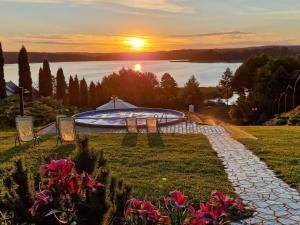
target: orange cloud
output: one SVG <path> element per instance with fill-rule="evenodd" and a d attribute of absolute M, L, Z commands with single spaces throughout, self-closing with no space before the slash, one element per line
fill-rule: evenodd
<path fill-rule="evenodd" d="M 140 36 L 110 35 L 112 36 L 98 35 L 68 34 L 43 34 L 41 35 L 27 34 L 19 36 L 0 36 L 3 46 L 6 51 L 18 51 L 22 45 L 25 45 L 29 51 L 65 52 L 128 52 L 133 51 L 131 46 L 129 46 L 127 42 L 129 37 L 136 37 L 141 38 L 145 41 L 145 45 L 143 47 L 143 51 L 154 51 L 180 49 L 197 49 L 220 48 L 247 47 L 251 46 L 272 45 L 295 45 L 300 44 L 300 40 L 296 38 L 288 38 L 271 34 L 265 33 L 230 32 L 224 32 L 220 33 L 213 33 L 199 34 L 164 36 Z"/>

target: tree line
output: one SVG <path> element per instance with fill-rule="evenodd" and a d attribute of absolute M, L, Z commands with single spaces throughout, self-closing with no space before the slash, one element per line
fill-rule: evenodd
<path fill-rule="evenodd" d="M 237 70 L 230 80 L 230 89 L 239 95 L 236 105 L 231 108 L 230 115 L 236 122 L 249 124 L 250 123 L 262 123 L 278 114 L 292 110 L 300 105 L 300 55 L 294 55 L 274 57 L 263 54 L 262 55 L 249 57 Z"/>
<path fill-rule="evenodd" d="M 202 106 L 204 98 L 199 83 L 194 76 L 189 79 L 183 88 L 179 88 L 176 81 L 169 73 L 164 73 L 160 81 L 155 74 L 148 72 L 140 72 L 129 69 L 122 69 L 118 72 L 104 77 L 101 82 L 95 82 L 93 81 L 88 84 L 84 78 L 79 80 L 77 75 L 69 77 L 67 83 L 63 69 L 59 68 L 55 75 L 53 75 L 48 60 L 44 58 L 42 66 L 39 71 L 38 82 L 38 95 L 41 97 L 53 97 L 67 105 L 81 107 L 89 107 L 94 108 L 109 101 L 113 95 L 130 102 L 139 106 L 148 107 L 181 108 L 188 106 L 186 105 L 193 104 L 197 107 Z M 18 57 L 19 79 L 19 86 L 24 88 L 30 92 L 33 92 L 31 75 L 28 54 L 24 45 L 20 51 Z M 0 46 L 0 84 L 1 98 L 4 98 L 6 94 L 5 89 L 5 84 L 3 68 L 4 60 L 1 45 Z"/>
<path fill-rule="evenodd" d="M 264 46 L 262 47 L 218 49 L 186 49 L 166 51 L 133 53 L 52 53 L 32 52 L 29 54 L 30 62 L 41 63 L 45 57 L 52 62 L 61 62 L 90 61 L 125 60 L 180 60 L 185 59 L 185 60 L 201 62 L 241 62 L 253 55 L 259 55 L 263 53 L 274 56 L 279 56 L 300 53 L 300 46 Z M 4 55 L 7 63 L 17 63 L 18 59 L 18 52 L 5 52 Z"/>

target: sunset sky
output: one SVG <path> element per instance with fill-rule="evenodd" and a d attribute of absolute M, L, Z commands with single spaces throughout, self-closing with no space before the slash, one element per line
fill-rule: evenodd
<path fill-rule="evenodd" d="M 294 0 L 0 0 L 0 40 L 5 51 L 18 51 L 23 44 L 31 51 L 48 51 L 53 52 L 60 51 L 110 52 L 146 51 L 169 50 L 187 48 L 191 49 L 241 47 L 267 45 L 300 45 L 300 0 Z M 135 49 L 130 43 L 130 38 L 141 38 L 144 42 L 144 46 Z"/>

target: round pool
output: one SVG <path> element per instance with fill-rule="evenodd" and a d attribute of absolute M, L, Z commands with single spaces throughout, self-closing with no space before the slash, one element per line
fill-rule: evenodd
<path fill-rule="evenodd" d="M 185 120 L 185 114 L 181 112 L 175 110 L 152 108 L 131 108 L 129 109 L 114 109 L 106 110 L 90 111 L 76 114 L 72 117 L 75 119 L 76 124 L 85 126 L 108 127 L 122 128 L 126 127 L 126 117 L 136 117 L 137 119 L 138 126 L 142 127 L 146 125 L 146 117 L 156 117 L 160 125 L 167 125 L 172 124 L 179 123 Z"/>

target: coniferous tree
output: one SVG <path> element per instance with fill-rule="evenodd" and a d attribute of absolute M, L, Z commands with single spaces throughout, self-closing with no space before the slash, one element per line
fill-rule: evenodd
<path fill-rule="evenodd" d="M 229 99 L 232 95 L 232 91 L 231 84 L 233 77 L 232 70 L 231 72 L 230 68 L 227 68 L 225 72 L 223 73 L 222 78 L 219 83 L 220 86 L 222 91 L 223 91 L 225 95 L 226 101 L 227 107 L 228 105 L 228 101 Z"/>
<path fill-rule="evenodd" d="M 272 109 L 272 113 L 273 115 L 278 114 L 278 99 L 275 99 L 273 102 Z"/>
<path fill-rule="evenodd" d="M 160 84 L 161 86 L 163 100 L 162 98 L 161 102 L 168 107 L 172 107 L 175 106 L 176 102 L 178 86 L 175 80 L 170 74 L 166 73 L 162 76 Z"/>
<path fill-rule="evenodd" d="M 196 106 L 201 106 L 203 102 L 202 95 L 200 90 L 198 81 L 196 80 L 195 76 L 192 76 L 185 85 L 184 87 L 183 94 L 183 101 L 184 101 L 186 105 L 192 104 Z"/>
<path fill-rule="evenodd" d="M 96 87 L 96 93 L 95 97 L 96 95 L 95 100 L 95 106 L 98 106 L 102 104 L 102 100 L 101 95 L 102 97 L 102 92 L 101 83 L 99 82 L 97 82 Z"/>
<path fill-rule="evenodd" d="M 19 79 L 19 87 L 22 87 L 29 91 L 31 94 L 32 92 L 32 81 L 30 67 L 29 63 L 28 56 L 26 49 L 23 45 L 18 56 L 18 61 Z"/>
<path fill-rule="evenodd" d="M 73 96 L 74 104 L 72 105 L 79 106 L 80 104 L 80 90 L 79 81 L 77 75 L 75 75 L 74 81 L 73 85 L 74 83 L 73 89 L 74 87 L 73 92 L 74 90 L 73 94 Z"/>
<path fill-rule="evenodd" d="M 47 59 L 44 59 L 43 63 L 43 67 L 39 83 L 39 87 L 40 95 L 45 97 L 50 96 L 52 96 L 53 88 L 52 81 L 52 77 L 50 68 L 49 63 Z"/>
<path fill-rule="evenodd" d="M 293 90 L 292 86 L 288 85 L 288 86 L 285 93 L 286 93 L 285 98 L 285 110 L 286 112 L 292 110 L 293 106 Z"/>
<path fill-rule="evenodd" d="M 4 58 L 2 48 L 1 41 L 0 44 L 0 99 L 2 99 L 6 97 L 6 84 L 4 76 Z"/>
<path fill-rule="evenodd" d="M 84 78 L 80 81 L 80 106 L 83 107 L 88 105 L 88 95 L 89 95 L 88 91 L 88 87 L 86 82 Z"/>
<path fill-rule="evenodd" d="M 70 76 L 69 81 L 68 98 L 69 96 L 69 105 L 73 105 L 73 106 L 75 105 L 74 96 L 74 80 L 72 76 Z"/>
<path fill-rule="evenodd" d="M 96 105 L 96 87 L 93 81 L 92 81 L 89 86 L 89 97 L 88 95 L 89 102 L 89 106 L 91 107 L 95 107 Z"/>
<path fill-rule="evenodd" d="M 282 113 L 285 112 L 285 93 L 283 93 L 285 92 L 281 93 L 280 98 L 279 96 L 278 107 L 278 113 Z"/>
<path fill-rule="evenodd" d="M 43 71 L 41 67 L 40 66 L 39 72 L 39 76 L 38 74 L 39 80 L 38 79 L 39 89 L 39 94 L 40 96 L 44 96 L 42 92 L 43 92 L 43 85 L 44 81 L 43 80 L 44 76 L 43 75 Z"/>
<path fill-rule="evenodd" d="M 299 76 L 295 83 L 293 97 L 293 107 L 295 108 L 300 105 L 300 76 Z"/>
<path fill-rule="evenodd" d="M 65 98 L 66 85 L 65 78 L 63 71 L 62 67 L 61 69 L 60 67 L 57 72 L 56 81 L 56 98 L 59 100 L 64 100 Z"/>

